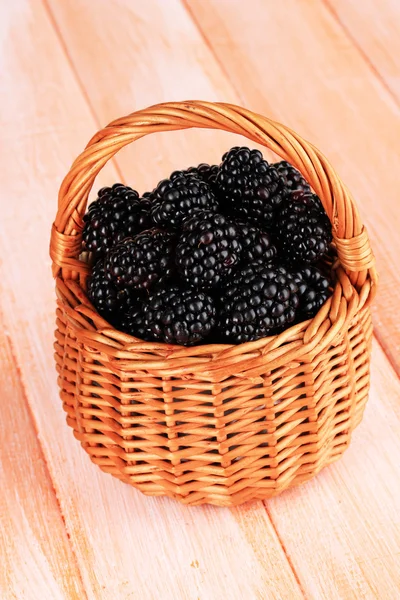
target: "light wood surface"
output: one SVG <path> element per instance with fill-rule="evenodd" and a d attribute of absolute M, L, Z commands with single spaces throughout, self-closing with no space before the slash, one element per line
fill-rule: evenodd
<path fill-rule="evenodd" d="M 0 599 L 187 600 L 241 599 L 398 600 L 400 593 L 400 384 L 395 370 L 400 370 L 399 283 L 398 269 L 400 210 L 397 196 L 399 146 L 398 63 L 394 57 L 399 42 L 390 25 L 400 18 L 400 7 L 393 1 L 368 0 L 363 16 L 356 2 L 337 1 L 330 6 L 316 0 L 238 1 L 119 0 L 115 2 L 80 0 L 16 1 L 0 4 L 1 195 L 0 200 L 0 371 L 2 412 L 0 422 L 0 559 Z M 66 169 L 100 124 L 140 107 L 162 101 L 188 98 L 234 101 L 284 121 L 321 148 L 355 194 L 378 256 L 382 284 L 375 311 L 377 341 L 374 345 L 371 397 L 364 420 L 344 458 L 307 484 L 264 504 L 258 502 L 231 510 L 208 507 L 186 508 L 168 500 L 148 498 L 97 470 L 72 437 L 59 401 L 52 356 L 55 299 L 48 255 L 49 230 L 55 214 L 57 190 Z M 223 133 L 186 132 L 147 137 L 122 153 L 100 176 L 98 187 L 122 178 L 143 191 L 172 169 L 204 160 L 214 161 L 238 139 Z M 390 33 L 382 38 L 374 27 L 377 22 Z"/>
<path fill-rule="evenodd" d="M 398 102 L 400 98 L 400 80 L 399 76 L 400 66 L 400 40 L 399 36 L 400 24 L 400 12 L 397 0 L 387 0 L 381 3 L 374 0 L 365 0 L 361 3 L 357 0 L 327 0 L 327 5 L 335 17 L 345 30 L 347 35 L 352 39 L 374 71 L 377 78 L 382 80 Z"/>
<path fill-rule="evenodd" d="M 0 373 L 2 392 L 2 423 L 0 441 L 0 486 L 2 491 L 0 499 L 0 546 L 1 550 L 0 573 L 0 597 L 4 600 L 16 598 L 40 598 L 44 590 L 49 598 L 60 600 L 67 598 L 86 598 L 77 562 L 68 539 L 60 509 L 32 417 L 26 402 L 25 392 L 15 360 L 10 338 L 0 313 Z"/>

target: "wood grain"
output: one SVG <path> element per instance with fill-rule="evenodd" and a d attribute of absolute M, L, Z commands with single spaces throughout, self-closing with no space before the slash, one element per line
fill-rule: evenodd
<path fill-rule="evenodd" d="M 295 599 L 304 597 L 262 503 L 252 505 L 250 514 L 209 508 L 188 509 L 168 500 L 146 498 L 118 481 L 104 475 L 90 462 L 67 428 L 58 395 L 52 359 L 55 299 L 48 255 L 50 225 L 55 213 L 57 188 L 68 165 L 96 128 L 94 120 L 45 12 L 37 4 L 34 11 L 28 0 L 19 0 L 12 5 L 0 7 L 0 26 L 4 31 L 14 31 L 12 36 L 2 35 L 1 69 L 7 92 L 1 95 L 1 125 L 8 147 L 0 162 L 3 193 L 14 201 L 0 204 L 0 256 L 12 256 L 12 260 L 0 263 L 0 279 L 3 285 L 0 298 L 27 393 L 27 399 L 32 410 L 71 541 L 79 563 L 87 597 L 96 600 L 136 598 L 151 599 L 258 598 Z M 199 77 L 206 77 L 194 58 L 199 50 L 194 43 L 192 70 L 198 70 Z M 111 166 L 99 183 L 118 177 Z M 156 10 L 151 16 L 155 23 L 159 17 Z M 263 535 L 265 540 L 261 548 L 258 541 Z M 104 79 L 103 84 L 109 89 L 110 82 Z M 208 145 L 198 150 L 206 153 Z"/>
<path fill-rule="evenodd" d="M 382 80 L 396 99 L 400 102 L 400 41 L 399 37 L 400 23 L 400 6 L 398 0 L 386 0 L 382 2 L 378 0 L 365 0 L 361 3 L 356 0 L 325 0 L 327 5 L 343 27 L 350 38 L 354 41 L 373 69 Z"/>
<path fill-rule="evenodd" d="M 85 599 L 80 573 L 70 546 L 52 484 L 27 406 L 8 335 L 4 327 L 4 320 L 0 313 L 0 376 L 2 395 L 2 405 L 0 427 L 0 591 L 1 600 L 21 599 L 66 600 L 74 598 Z"/>
<path fill-rule="evenodd" d="M 394 317 L 400 300 L 400 274 L 398 268 L 398 233 L 400 226 L 400 206 L 397 198 L 400 124 L 400 109 L 360 53 L 328 10 L 319 0 L 286 0 L 282 3 L 248 0 L 245 8 L 239 0 L 184 0 L 220 63 L 229 74 L 234 87 L 247 107 L 273 117 L 292 127 L 326 154 L 354 195 L 370 234 L 381 278 L 375 311 L 376 333 L 400 375 L 400 321 Z"/>

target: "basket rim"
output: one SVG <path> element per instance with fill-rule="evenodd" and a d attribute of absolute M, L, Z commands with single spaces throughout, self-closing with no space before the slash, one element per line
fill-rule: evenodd
<path fill-rule="evenodd" d="M 249 364 L 254 364 L 254 382 L 262 382 L 257 370 L 263 371 L 267 362 L 272 370 L 286 365 L 289 369 L 298 362 L 311 363 L 329 346 L 336 346 L 351 326 L 354 318 L 361 311 L 369 310 L 367 306 L 359 307 L 358 293 L 352 295 L 348 304 L 342 292 L 342 284 L 337 280 L 334 293 L 328 299 L 314 318 L 293 325 L 279 334 L 240 344 L 208 344 L 189 346 L 182 346 L 158 342 L 147 342 L 118 330 L 101 317 L 88 299 L 85 292 L 78 282 L 69 281 L 65 282 L 58 277 L 56 287 L 59 307 L 63 312 L 69 333 L 77 340 L 78 345 L 93 357 L 100 356 L 105 357 L 110 367 L 118 373 L 135 370 L 157 373 L 157 376 L 167 377 L 184 374 L 190 378 L 200 376 L 206 381 L 222 381 L 233 375 L 240 376 L 240 372 L 246 369 Z"/>

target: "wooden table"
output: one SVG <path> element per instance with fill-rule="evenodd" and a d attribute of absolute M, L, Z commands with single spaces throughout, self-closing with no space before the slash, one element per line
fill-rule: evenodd
<path fill-rule="evenodd" d="M 181 600 L 400 599 L 400 271 L 399 139 L 400 135 L 400 5 L 397 0 L 185 0 L 15 0 L 0 3 L 1 76 L 0 283 L 1 480 L 0 599 Z M 365 417 L 343 459 L 309 483 L 275 499 L 230 510 L 211 507 L 185 508 L 170 500 L 145 497 L 92 465 L 67 427 L 58 394 L 52 356 L 55 298 L 48 254 L 50 227 L 55 215 L 58 186 L 69 165 L 95 131 L 115 117 L 156 102 L 191 98 L 231 101 L 287 123 L 325 152 L 355 195 L 371 236 L 381 276 L 380 292 L 374 309 L 375 331 L 371 396 Z M 239 139 L 224 133 L 198 131 L 150 136 L 120 154 L 99 178 L 98 187 L 121 179 L 144 192 L 173 169 L 206 160 L 213 163 Z"/>

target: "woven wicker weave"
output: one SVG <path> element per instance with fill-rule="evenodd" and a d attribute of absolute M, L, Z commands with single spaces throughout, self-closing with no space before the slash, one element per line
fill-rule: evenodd
<path fill-rule="evenodd" d="M 323 467 L 338 459 L 349 444 L 352 431 L 361 420 L 369 389 L 369 361 L 372 330 L 369 306 L 375 293 L 377 278 L 368 237 L 349 193 L 320 152 L 289 129 L 273 121 L 236 106 L 195 101 L 154 106 L 115 121 L 95 135 L 75 162 L 60 188 L 58 211 L 52 232 L 51 255 L 58 299 L 55 353 L 63 404 L 76 438 L 100 468 L 150 495 L 168 495 L 188 504 L 235 505 L 251 499 L 264 499 L 311 478 Z M 240 345 L 210 345 L 188 348 L 141 341 L 115 330 L 97 314 L 84 293 L 89 266 L 80 258 L 82 221 L 93 180 L 107 161 L 126 145 L 150 133 L 190 128 L 215 128 L 237 133 L 265 146 L 298 167 L 320 197 L 333 226 L 335 253 L 333 271 L 336 283 L 333 295 L 314 319 L 294 326 L 280 335 Z"/>

